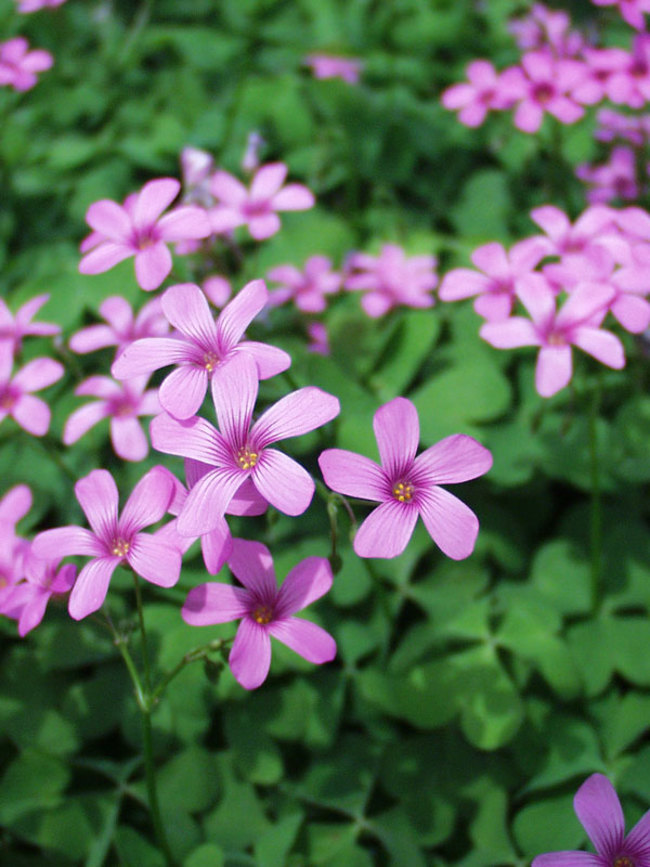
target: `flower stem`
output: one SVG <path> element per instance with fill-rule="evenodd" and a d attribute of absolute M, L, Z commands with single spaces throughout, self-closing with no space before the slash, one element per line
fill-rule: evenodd
<path fill-rule="evenodd" d="M 598 431 L 597 427 L 600 404 L 600 389 L 598 383 L 593 392 L 589 415 L 589 439 L 591 474 L 590 544 L 591 552 L 591 590 L 592 612 L 596 614 L 599 606 L 600 594 L 602 550 L 602 524 L 600 478 L 598 458 Z"/>

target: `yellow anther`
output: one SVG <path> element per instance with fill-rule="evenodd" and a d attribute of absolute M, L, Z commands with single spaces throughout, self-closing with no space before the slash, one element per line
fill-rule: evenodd
<path fill-rule="evenodd" d="M 252 451 L 247 447 L 243 447 L 239 449 L 237 456 L 237 461 L 242 469 L 251 469 L 256 465 L 259 455 L 258 453 Z"/>
<path fill-rule="evenodd" d="M 212 372 L 219 363 L 219 358 L 215 354 L 210 352 L 206 352 L 203 357 L 204 365 L 207 372 Z"/>
<path fill-rule="evenodd" d="M 260 605 L 252 612 L 252 618 L 259 624 L 263 625 L 267 624 L 273 620 L 273 610 L 268 605 Z"/>
<path fill-rule="evenodd" d="M 113 546 L 111 552 L 114 556 L 123 557 L 128 553 L 130 546 L 129 542 L 125 540 L 121 539 L 115 539 L 113 542 Z"/>
<path fill-rule="evenodd" d="M 414 488 L 409 482 L 398 482 L 393 488 L 392 494 L 399 502 L 407 502 L 412 499 Z"/>

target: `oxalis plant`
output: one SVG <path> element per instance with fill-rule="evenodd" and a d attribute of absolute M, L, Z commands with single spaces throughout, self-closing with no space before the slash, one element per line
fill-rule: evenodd
<path fill-rule="evenodd" d="M 0 861 L 27 867 L 46 855 L 57 866 L 298 867 L 429 867 L 650 867 L 647 761 L 650 554 L 643 486 L 647 481 L 650 216 L 646 208 L 650 52 L 645 0 L 586 0 L 576 12 L 535 4 L 387 4 L 379 11 L 360 4 L 223 4 L 213 13 L 144 3 L 130 15 L 109 5 L 19 0 L 0 10 L 1 169 L 10 207 L 0 224 L 8 289 L 0 304 L 0 460 L 7 482 L 0 490 L 0 610 L 3 633 Z M 58 204 L 27 209 L 24 199 L 49 186 L 72 205 L 67 223 Z M 335 49 L 331 22 L 339 21 L 360 57 Z M 451 65 L 439 33 L 452 33 L 463 48 Z M 200 116 L 176 146 L 174 119 Z M 81 74 L 76 55 L 87 57 L 90 43 L 100 60 Z M 224 90 L 208 98 L 202 89 L 214 74 Z M 492 57 L 471 57 L 476 43 Z"/>

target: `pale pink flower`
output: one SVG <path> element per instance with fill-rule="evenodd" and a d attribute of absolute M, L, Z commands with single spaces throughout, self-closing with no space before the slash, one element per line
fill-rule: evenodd
<path fill-rule="evenodd" d="M 52 67 L 54 61 L 52 55 L 47 51 L 38 49 L 30 51 L 28 41 L 22 37 L 15 37 L 0 44 L 0 85 L 7 85 L 12 87 L 17 91 L 25 91 L 34 87 L 38 80 L 36 74 Z"/>
<path fill-rule="evenodd" d="M 624 114 L 611 109 L 603 108 L 597 112 L 598 127 L 594 135 L 599 141 L 611 142 L 617 139 L 623 140 L 635 146 L 640 147 L 648 140 L 648 122 L 650 115 L 640 117 Z"/>
<path fill-rule="evenodd" d="M 0 343 L 0 422 L 9 415 L 26 431 L 35 436 L 43 436 L 49 428 L 51 413 L 47 404 L 41 399 L 34 396 L 33 392 L 46 388 L 58 381 L 64 374 L 63 365 L 53 359 L 44 357 L 31 360 L 12 377 L 13 355 L 10 345 Z"/>
<path fill-rule="evenodd" d="M 611 368 L 620 369 L 625 365 L 624 349 L 618 337 L 599 327 L 616 292 L 610 285 L 582 283 L 575 288 L 558 311 L 554 292 L 549 288 L 545 291 L 523 287 L 519 290 L 519 298 L 531 317 L 515 316 L 501 322 L 485 323 L 480 330 L 480 336 L 493 346 L 500 349 L 510 349 L 525 346 L 540 346 L 536 367 L 535 383 L 538 393 L 544 397 L 550 397 L 568 385 L 572 376 L 572 344 Z"/>
<path fill-rule="evenodd" d="M 22 341 L 25 336 L 52 336 L 60 333 L 61 327 L 55 323 L 39 322 L 32 322 L 32 319 L 40 309 L 50 298 L 49 294 L 44 294 L 32 298 L 20 307 L 13 316 L 4 300 L 0 298 L 0 342 L 8 341 L 14 353 L 18 353 L 22 347 Z"/>
<path fill-rule="evenodd" d="M 162 178 L 148 182 L 134 198 L 129 208 L 110 200 L 101 200 L 90 205 L 85 218 L 93 230 L 101 236 L 101 240 L 79 262 L 79 271 L 85 274 L 97 274 L 110 269 L 124 259 L 135 256 L 135 272 L 138 283 L 143 290 L 150 291 L 158 288 L 171 271 L 172 259 L 167 244 L 171 242 L 208 237 L 211 231 L 206 212 L 202 209 L 191 205 L 178 207 L 161 216 L 179 193 L 181 184 L 175 178 Z"/>
<path fill-rule="evenodd" d="M 210 190 L 210 176 L 214 167 L 214 161 L 212 155 L 205 151 L 188 145 L 182 149 L 180 157 L 182 180 L 185 201 L 197 204 L 205 208 L 212 206 L 213 200 Z"/>
<path fill-rule="evenodd" d="M 69 593 L 76 579 L 76 566 L 69 564 L 58 569 L 60 558 L 49 560 L 38 558 L 30 551 L 26 556 L 23 570 L 24 580 L 17 582 L 0 602 L 0 612 L 9 618 L 18 621 L 18 633 L 22 637 L 39 625 L 43 618 L 48 603 L 52 597 L 61 597 Z"/>
<path fill-rule="evenodd" d="M 453 269 L 444 276 L 437 293 L 441 301 L 453 301 L 476 296 L 474 307 L 475 311 L 489 321 L 495 321 L 506 318 L 511 314 L 518 285 L 524 280 L 542 280 L 541 275 L 533 274 L 533 270 L 548 251 L 544 243 L 540 243 L 535 239 L 528 239 L 514 245 L 508 253 L 499 242 L 491 242 L 476 249 L 471 255 L 471 259 L 478 271 L 466 268 Z"/>
<path fill-rule="evenodd" d="M 270 407 L 251 425 L 259 386 L 256 368 L 252 357 L 240 352 L 228 363 L 227 375 L 212 381 L 212 394 L 220 430 L 215 429 L 207 420 L 196 417 L 180 422 L 165 413 L 153 419 L 150 429 L 152 444 L 160 451 L 194 459 L 210 466 L 210 470 L 193 486 L 178 520 L 179 532 L 184 535 L 201 535 L 213 529 L 223 516 L 235 493 L 249 477 L 260 495 L 281 512 L 293 516 L 302 514 L 310 504 L 315 487 L 312 477 L 303 467 L 283 453 L 268 446 L 277 441 L 312 431 L 334 418 L 340 411 L 338 398 L 315 387 L 307 386 L 287 395 Z"/>
<path fill-rule="evenodd" d="M 577 269 L 591 268 L 606 269 L 610 266 L 612 256 L 619 256 L 622 243 L 619 232 L 615 228 L 615 212 L 601 203 L 587 207 L 573 223 L 562 210 L 552 205 L 539 206 L 530 212 L 531 219 L 544 231 L 547 242 L 547 254 L 560 257 L 565 265 L 573 263 Z"/>
<path fill-rule="evenodd" d="M 344 495 L 381 503 L 362 523 L 354 539 L 354 550 L 361 557 L 394 558 L 407 547 L 419 514 L 436 545 L 450 558 L 458 560 L 468 557 L 473 551 L 479 527 L 477 516 L 463 503 L 440 486 L 471 480 L 486 473 L 492 467 L 492 457 L 489 451 L 471 437 L 460 434 L 449 436 L 416 456 L 419 443 L 419 422 L 417 410 L 409 399 L 398 397 L 380 407 L 375 414 L 373 424 L 382 466 L 365 456 L 341 449 L 327 449 L 320 454 L 319 463 L 326 484 L 333 490 Z"/>
<path fill-rule="evenodd" d="M 624 201 L 634 200 L 638 198 L 641 190 L 637 175 L 637 159 L 635 150 L 626 146 L 617 146 L 612 149 L 608 162 L 600 165 L 581 164 L 576 169 L 576 176 L 589 186 L 586 195 L 588 201 L 592 204 L 606 204 L 616 199 Z"/>
<path fill-rule="evenodd" d="M 258 132 L 254 130 L 248 134 L 246 148 L 241 163 L 241 167 L 244 172 L 249 173 L 255 172 L 258 168 L 260 164 L 259 154 L 261 149 L 265 146 L 266 142 Z"/>
<path fill-rule="evenodd" d="M 437 261 L 434 256 L 420 255 L 408 258 L 402 248 L 393 244 L 384 244 L 378 257 L 359 252 L 352 254 L 348 257 L 344 288 L 351 291 L 359 290 L 364 292 L 361 304 L 366 313 L 373 318 L 380 317 L 396 306 L 400 305 L 416 308 L 429 308 L 435 303 L 431 293 L 437 284 L 438 278 L 435 272 Z"/>
<path fill-rule="evenodd" d="M 458 121 L 471 128 L 481 126 L 489 110 L 500 110 L 512 108 L 520 92 L 519 88 L 508 87 L 508 77 L 504 80 L 488 60 L 475 60 L 466 67 L 467 82 L 451 85 L 441 94 L 441 103 L 448 110 L 458 110 Z"/>
<path fill-rule="evenodd" d="M 17 12 L 22 13 L 31 13 L 44 8 L 54 8 L 63 4 L 67 0 L 16 0 L 17 4 Z"/>
<path fill-rule="evenodd" d="M 624 67 L 613 72 L 607 79 L 606 92 L 609 99 L 616 104 L 625 104 L 632 108 L 642 108 L 650 99 L 650 34 L 643 33 L 636 36 L 633 41 L 631 54 L 626 54 L 627 61 Z"/>
<path fill-rule="evenodd" d="M 118 490 L 111 474 L 105 469 L 93 470 L 75 484 L 75 493 L 92 529 L 70 526 L 47 530 L 37 535 L 32 544 L 33 554 L 44 559 L 54 559 L 67 556 L 87 556 L 92 558 L 81 570 L 70 595 L 69 610 L 70 616 L 77 620 L 87 616 L 100 608 L 106 596 L 110 580 L 116 567 L 121 564 L 129 566 L 144 579 L 162 587 L 171 587 L 178 581 L 181 565 L 181 554 L 175 547 L 158 535 L 139 532 L 144 528 L 159 521 L 167 511 L 174 494 L 174 488 L 168 474 L 155 466 L 139 480 L 119 516 L 118 514 Z"/>
<path fill-rule="evenodd" d="M 282 285 L 269 292 L 269 305 L 274 306 L 281 305 L 292 299 L 299 310 L 308 313 L 322 312 L 326 307 L 326 296 L 337 292 L 341 289 L 343 278 L 340 273 L 332 271 L 331 259 L 321 255 L 315 255 L 306 260 L 302 272 L 291 264 L 276 266 L 267 273 L 267 278 Z"/>
<path fill-rule="evenodd" d="M 541 3 L 534 3 L 529 15 L 511 21 L 508 26 L 508 30 L 515 36 L 518 46 L 524 50 L 530 50 L 551 49 L 558 57 L 572 57 L 578 54 L 583 46 L 583 38 L 579 32 L 570 30 L 570 19 L 567 13 L 562 10 L 551 9 Z"/>
<path fill-rule="evenodd" d="M 341 57 L 324 54 L 312 54 L 304 57 L 304 64 L 310 67 L 315 78 L 322 79 L 339 78 L 349 84 L 358 84 L 363 66 L 361 59 Z"/>
<path fill-rule="evenodd" d="M 315 556 L 304 559 L 289 572 L 279 589 L 270 552 L 262 543 L 235 538 L 227 565 L 245 588 L 212 582 L 203 584 L 190 590 L 182 610 L 183 619 L 191 625 L 204 626 L 241 619 L 229 657 L 229 665 L 236 680 L 246 689 L 258 688 L 267 677 L 271 659 L 271 637 L 276 638 L 311 663 L 320 664 L 331 661 L 336 656 L 336 643 L 329 633 L 314 623 L 295 617 L 296 613 L 328 592 L 332 584 L 332 571 L 327 559 Z"/>
<path fill-rule="evenodd" d="M 24 577 L 24 563 L 29 551 L 29 542 L 16 534 L 16 525 L 30 510 L 32 503 L 32 495 L 28 486 L 21 484 L 15 486 L 8 491 L 0 501 L 0 614 L 4 613 L 3 608 L 4 602 L 14 588 Z"/>
<path fill-rule="evenodd" d="M 331 351 L 326 326 L 320 322 L 310 322 L 307 326 L 307 331 L 310 341 L 307 348 L 310 352 L 326 356 L 330 355 Z"/>
<path fill-rule="evenodd" d="M 582 53 L 586 66 L 587 77 L 574 89 L 573 94 L 577 101 L 586 105 L 594 105 L 607 98 L 611 98 L 611 82 L 615 80 L 614 92 L 621 92 L 621 86 L 627 92 L 633 59 L 629 52 L 621 48 L 611 47 L 602 48 L 586 47 Z M 616 103 L 625 102 L 624 98 L 615 98 Z"/>
<path fill-rule="evenodd" d="M 191 284 L 180 284 L 170 287 L 162 296 L 163 312 L 172 326 L 177 329 L 177 334 L 170 337 L 156 337 L 137 340 L 126 348 L 113 364 L 112 375 L 118 379 L 126 379 L 151 373 L 155 370 L 172 364 L 177 366 L 166 378 L 160 387 L 159 398 L 162 407 L 176 418 L 185 419 L 195 414 L 202 404 L 210 381 L 219 381 L 228 375 L 228 363 L 242 352 L 254 359 L 259 378 L 266 379 L 290 367 L 291 359 L 286 352 L 268 344 L 242 340 L 245 330 L 267 302 L 267 290 L 262 280 L 256 280 L 246 285 L 221 312 L 215 322 L 206 298 L 198 286 Z"/>
<path fill-rule="evenodd" d="M 139 339 L 166 335 L 171 328 L 163 313 L 160 298 L 154 298 L 144 304 L 136 315 L 128 301 L 121 296 L 111 296 L 100 303 L 99 312 L 107 324 L 91 325 L 77 332 L 70 338 L 69 347 L 74 353 L 83 354 L 111 346 L 117 346 L 117 355 L 127 345 Z"/>
<path fill-rule="evenodd" d="M 248 189 L 242 182 L 226 171 L 220 169 L 212 176 L 211 191 L 218 203 L 209 213 L 213 233 L 221 233 L 229 231 L 239 226 L 246 225 L 251 236 L 256 240 L 263 240 L 275 234 L 282 227 L 277 211 L 300 211 L 312 208 L 316 202 L 312 193 L 305 185 L 294 183 L 283 186 L 288 170 L 285 164 L 279 162 L 266 164 L 257 169 Z"/>
<path fill-rule="evenodd" d="M 157 415 L 160 411 L 157 389 L 145 390 L 148 376 L 135 378 L 125 383 L 119 383 L 106 376 L 92 376 L 81 383 L 75 390 L 76 396 L 92 396 L 100 399 L 84 404 L 70 415 L 65 424 L 63 434 L 63 443 L 68 446 L 73 444 L 98 423 L 106 418 L 110 418 L 110 436 L 114 451 L 121 459 L 129 461 L 141 461 L 147 456 L 149 449 L 147 438 L 137 417 Z"/>
<path fill-rule="evenodd" d="M 650 325 L 650 303 L 645 299 L 650 293 L 650 244 L 633 244 L 630 251 L 630 263 L 616 270 L 611 279 L 611 285 L 615 288 L 616 294 L 610 305 L 610 311 L 623 327 L 632 333 L 639 334 L 644 332 Z"/>
<path fill-rule="evenodd" d="M 641 30 L 645 30 L 645 22 L 644 13 L 650 13 L 650 0 L 591 0 L 596 6 L 605 6 L 618 5 L 620 14 L 626 22 L 636 29 Z"/>

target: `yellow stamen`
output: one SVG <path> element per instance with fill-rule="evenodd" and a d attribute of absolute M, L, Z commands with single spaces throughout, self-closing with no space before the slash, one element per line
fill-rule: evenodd
<path fill-rule="evenodd" d="M 413 495 L 414 490 L 413 485 L 407 482 L 399 482 L 394 485 L 392 493 L 397 500 L 401 502 L 407 502 L 411 500 Z"/>
<path fill-rule="evenodd" d="M 206 352 L 203 357 L 204 365 L 207 372 L 212 372 L 219 363 L 219 359 L 214 353 L 210 352 Z"/>
<path fill-rule="evenodd" d="M 614 863 L 613 867 L 635 867 L 635 862 L 627 856 L 623 856 L 616 859 Z"/>
<path fill-rule="evenodd" d="M 251 469 L 256 465 L 259 455 L 258 453 L 252 451 L 247 447 L 243 447 L 238 450 L 237 461 L 242 469 Z"/>
<path fill-rule="evenodd" d="M 268 605 L 260 605 L 252 612 L 252 618 L 259 624 L 263 625 L 267 624 L 273 620 L 273 610 Z"/>
<path fill-rule="evenodd" d="M 113 542 L 113 546 L 110 552 L 115 556 L 124 557 L 128 552 L 131 544 L 127 541 L 122 539 L 115 539 Z"/>

